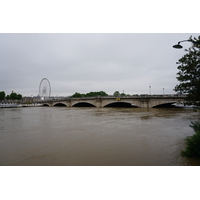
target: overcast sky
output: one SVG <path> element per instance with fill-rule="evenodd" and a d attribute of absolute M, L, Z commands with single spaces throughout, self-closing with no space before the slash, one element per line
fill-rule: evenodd
<path fill-rule="evenodd" d="M 178 50 L 171 47 L 181 40 L 187 39 L 191 36 L 198 36 L 199 34 L 194 34 L 190 33 L 184 34 L 145 33 L 141 34 L 137 33 L 110 33 L 106 34 L 88 33 L 70 33 L 58 33 L 52 34 L 48 33 L 32 34 L 8 34 L 0 33 L 0 91 L 4 91 L 9 95 L 12 90 L 25 96 L 38 95 L 40 82 L 43 78 L 47 78 L 51 83 L 52 96 L 66 96 L 74 94 L 75 92 L 84 93 L 95 91 L 104 91 L 109 94 L 113 94 L 116 90 L 128 94 L 149 94 L 149 86 L 151 86 L 151 94 L 162 94 L 164 89 L 165 94 L 175 93 L 173 90 L 177 83 L 176 74 L 178 71 L 176 61 L 185 54 L 184 49 Z M 191 46 L 190 42 L 182 43 L 185 48 Z"/>

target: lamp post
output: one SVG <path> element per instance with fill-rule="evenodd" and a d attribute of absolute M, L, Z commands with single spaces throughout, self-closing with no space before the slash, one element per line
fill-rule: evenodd
<path fill-rule="evenodd" d="M 173 44 L 173 48 L 180 49 L 184 47 L 180 45 L 180 43 L 185 42 L 192 42 L 194 44 L 200 44 L 200 39 L 199 41 L 187 40 L 182 40 L 184 41 L 179 41 L 178 44 L 174 45 Z"/>
<path fill-rule="evenodd" d="M 182 40 L 184 41 L 179 41 L 178 44 L 174 45 L 173 44 L 173 48 L 179 49 L 183 48 L 180 44 L 180 43 L 185 42 L 192 42 L 194 46 L 196 44 L 200 45 L 200 40 L 196 41 L 190 40 Z M 200 52 L 200 49 L 199 50 Z M 200 61 L 200 58 L 199 59 Z"/>
<path fill-rule="evenodd" d="M 151 96 L 151 86 L 149 86 L 149 92 Z"/>
<path fill-rule="evenodd" d="M 185 42 L 190 42 L 194 45 L 200 45 L 200 40 L 195 41 L 188 39 L 190 40 L 183 40 L 178 42 L 178 44 L 174 45 L 173 44 L 173 48 L 180 49 L 184 47 L 180 45 L 180 43 Z M 198 59 L 199 63 L 200 61 L 200 56 Z M 199 52 L 200 54 L 200 50 L 199 48 Z"/>

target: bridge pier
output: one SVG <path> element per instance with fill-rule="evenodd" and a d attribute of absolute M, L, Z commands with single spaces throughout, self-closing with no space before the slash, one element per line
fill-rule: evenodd
<path fill-rule="evenodd" d="M 149 108 L 150 107 L 149 104 L 149 99 L 140 99 L 140 107 L 143 108 Z"/>
<path fill-rule="evenodd" d="M 95 103 L 97 108 L 102 108 L 102 99 L 100 98 L 98 99 L 96 99 L 96 103 Z"/>

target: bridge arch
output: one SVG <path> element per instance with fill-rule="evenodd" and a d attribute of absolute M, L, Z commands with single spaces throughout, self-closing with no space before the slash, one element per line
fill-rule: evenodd
<path fill-rule="evenodd" d="M 104 106 L 105 107 L 124 107 L 122 108 L 131 107 L 139 107 L 127 102 L 112 102 L 114 103 L 110 103 Z"/>
<path fill-rule="evenodd" d="M 75 103 L 71 106 L 74 107 L 95 107 L 97 106 L 91 103 L 85 102 L 78 102 L 76 103 Z"/>
<path fill-rule="evenodd" d="M 102 103 L 102 107 L 140 107 L 139 101 L 131 99 L 127 99 L 119 100 L 119 101 L 115 99 L 111 100 L 109 100 Z"/>
<path fill-rule="evenodd" d="M 67 107 L 66 103 L 60 102 L 53 104 L 53 106 L 58 107 L 56 106 L 63 107 Z"/>
<path fill-rule="evenodd" d="M 47 103 L 45 103 L 41 106 L 45 106 L 49 107 L 50 105 Z"/>
<path fill-rule="evenodd" d="M 156 106 L 152 107 L 153 108 L 163 108 L 168 107 L 168 108 L 172 107 L 176 107 L 172 105 L 175 103 L 163 103 L 165 104 L 160 104 Z"/>
<path fill-rule="evenodd" d="M 150 106 L 151 105 L 150 107 L 153 108 L 158 108 L 161 107 L 159 108 L 164 107 L 173 107 L 172 104 L 177 103 L 179 102 L 177 101 L 171 101 L 167 100 L 169 101 L 165 101 L 161 100 L 163 101 L 155 101 L 151 102 Z"/>

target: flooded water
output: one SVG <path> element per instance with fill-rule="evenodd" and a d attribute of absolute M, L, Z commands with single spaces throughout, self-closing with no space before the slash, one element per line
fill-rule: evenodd
<path fill-rule="evenodd" d="M 181 150 L 183 150 L 185 145 L 184 140 L 187 136 L 194 134 L 193 129 L 188 126 L 192 123 L 190 122 L 199 119 L 199 115 L 191 109 L 175 108 L 154 108 L 150 109 L 132 108 L 82 108 L 50 107 L 34 107 L 30 108 L 0 108 L 0 165 L 6 166 L 11 165 L 18 166 L 163 166 L 200 165 L 200 161 L 195 159 L 187 158 L 181 156 Z"/>

